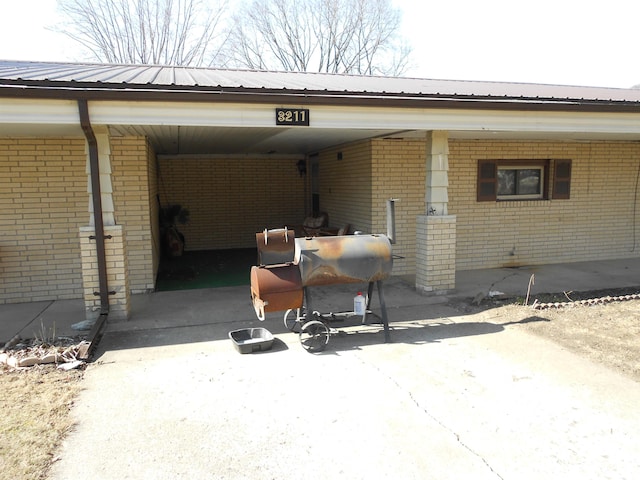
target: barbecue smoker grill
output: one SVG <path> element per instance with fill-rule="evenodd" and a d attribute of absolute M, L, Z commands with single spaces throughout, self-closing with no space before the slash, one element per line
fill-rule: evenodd
<path fill-rule="evenodd" d="M 269 230 L 256 234 L 260 265 L 251 267 L 251 291 L 252 301 L 258 318 L 264 321 L 266 312 L 284 311 L 284 325 L 291 330 L 299 332 L 301 344 L 309 351 L 315 352 L 323 350 L 327 344 L 332 331 L 327 324 L 329 320 L 335 320 L 341 317 L 354 316 L 354 312 L 321 314 L 313 309 L 309 287 L 353 283 L 368 283 L 365 312 L 361 319 L 364 324 L 369 310 L 374 284 L 377 285 L 386 342 L 390 342 L 390 336 L 382 281 L 390 276 L 393 262 L 390 238 L 384 235 L 357 235 L 295 238 L 294 232 L 286 229 Z"/>

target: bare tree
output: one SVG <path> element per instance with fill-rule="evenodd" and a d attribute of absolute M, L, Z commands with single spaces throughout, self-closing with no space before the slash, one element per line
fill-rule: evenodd
<path fill-rule="evenodd" d="M 217 55 L 226 38 L 219 27 L 226 8 L 226 1 L 220 0 L 215 10 L 201 0 L 58 0 L 58 9 L 69 18 L 58 30 L 82 44 L 89 52 L 93 60 L 112 63 L 137 64 L 155 64 L 193 66 L 211 66 L 217 62 Z"/>
<path fill-rule="evenodd" d="M 227 55 L 229 64 L 247 68 L 295 71 L 310 71 L 334 73 L 400 75 L 406 70 L 410 49 L 401 39 L 399 33 L 401 19 L 400 10 L 392 6 L 390 0 L 253 0 L 238 11 L 232 18 Z"/>

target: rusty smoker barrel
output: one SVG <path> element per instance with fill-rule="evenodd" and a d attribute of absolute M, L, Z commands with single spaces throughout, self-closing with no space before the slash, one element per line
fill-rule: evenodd
<path fill-rule="evenodd" d="M 264 320 L 264 313 L 299 308 L 303 306 L 303 289 L 300 276 L 300 271 L 297 265 L 289 264 L 253 266 L 251 270 L 251 292 L 252 300 L 256 314 L 260 320 Z"/>
<path fill-rule="evenodd" d="M 296 238 L 294 262 L 300 269 L 302 286 L 314 286 L 350 283 L 372 282 L 384 279 L 390 276 L 392 269 L 392 256 L 390 240 L 384 235 L 355 235 L 351 236 L 335 236 L 304 238 Z"/>

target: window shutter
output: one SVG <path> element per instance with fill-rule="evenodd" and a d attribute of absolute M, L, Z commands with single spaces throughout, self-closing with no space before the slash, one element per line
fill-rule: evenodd
<path fill-rule="evenodd" d="M 495 161 L 487 160 L 479 160 L 478 163 L 477 190 L 477 201 L 496 201 L 497 166 Z"/>
<path fill-rule="evenodd" d="M 555 167 L 553 188 L 552 199 L 570 199 L 570 193 L 571 165 L 571 160 L 555 160 Z"/>

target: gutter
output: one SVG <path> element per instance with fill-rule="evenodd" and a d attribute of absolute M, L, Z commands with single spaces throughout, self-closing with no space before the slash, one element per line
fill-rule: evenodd
<path fill-rule="evenodd" d="M 99 292 L 93 295 L 100 295 L 100 313 L 88 336 L 88 346 L 80 351 L 79 358 L 85 360 L 92 354 L 99 341 L 109 313 L 109 292 L 108 288 L 105 246 L 105 239 L 111 237 L 105 237 L 102 210 L 98 148 L 97 140 L 90 122 L 87 100 L 77 99 L 81 126 L 87 140 L 89 152 L 89 166 L 92 190 L 92 196 L 95 230 L 95 237 L 89 237 L 96 240 Z"/>
<path fill-rule="evenodd" d="M 247 88 L 224 88 L 220 87 L 204 88 L 190 88 L 182 86 L 171 86 L 161 87 L 123 85 L 113 86 L 88 83 L 21 82 L 0 79 L 0 97 L 8 97 L 67 100 L 130 101 L 193 102 L 251 103 L 292 103 L 308 105 L 370 106 L 380 107 L 469 109 L 523 111 L 601 112 L 620 113 L 640 113 L 640 101 L 615 99 L 587 99 L 546 97 L 438 94 L 424 94 L 356 92 L 339 92 L 285 89 Z"/>

